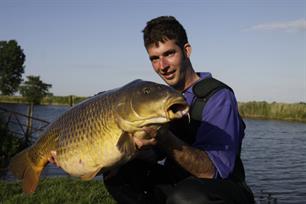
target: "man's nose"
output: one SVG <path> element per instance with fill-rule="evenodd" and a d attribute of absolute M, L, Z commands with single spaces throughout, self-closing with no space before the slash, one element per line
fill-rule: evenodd
<path fill-rule="evenodd" d="M 161 57 L 160 60 L 159 66 L 161 70 L 163 70 L 169 67 L 169 64 L 167 60 L 163 57 Z"/>

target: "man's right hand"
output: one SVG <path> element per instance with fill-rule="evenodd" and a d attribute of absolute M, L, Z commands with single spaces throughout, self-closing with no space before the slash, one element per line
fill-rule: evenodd
<path fill-rule="evenodd" d="M 153 126 L 149 127 L 147 127 L 141 130 L 136 132 L 131 135 L 138 150 L 144 150 L 149 149 L 157 144 L 157 142 L 156 138 L 159 127 Z"/>

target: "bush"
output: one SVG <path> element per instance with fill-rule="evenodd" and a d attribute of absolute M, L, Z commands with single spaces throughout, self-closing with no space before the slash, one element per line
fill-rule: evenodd
<path fill-rule="evenodd" d="M 0 167 L 3 168 L 7 166 L 8 164 L 9 159 L 18 152 L 20 151 L 23 146 L 23 140 L 15 135 L 10 133 L 5 125 L 0 118 L 0 156 L 1 154 L 0 161 Z"/>

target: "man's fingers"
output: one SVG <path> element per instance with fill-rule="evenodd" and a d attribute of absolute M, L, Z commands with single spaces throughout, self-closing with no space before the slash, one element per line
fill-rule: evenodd
<path fill-rule="evenodd" d="M 155 138 L 148 139 L 144 139 L 134 138 L 135 143 L 137 147 L 139 150 L 144 149 L 150 148 L 151 147 L 155 145 L 156 145 L 157 142 Z"/>
<path fill-rule="evenodd" d="M 154 127 L 146 127 L 148 128 L 144 128 L 145 133 L 151 138 L 155 138 L 157 134 L 158 128 Z"/>

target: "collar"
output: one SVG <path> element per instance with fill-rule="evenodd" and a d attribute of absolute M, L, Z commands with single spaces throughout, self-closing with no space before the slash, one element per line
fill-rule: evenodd
<path fill-rule="evenodd" d="M 197 72 L 197 74 L 200 78 L 200 80 L 202 80 L 209 77 L 212 77 L 212 74 L 209 72 Z M 185 94 L 188 93 L 190 94 L 194 94 L 193 93 L 192 89 L 193 85 L 191 86 L 181 93 Z"/>

